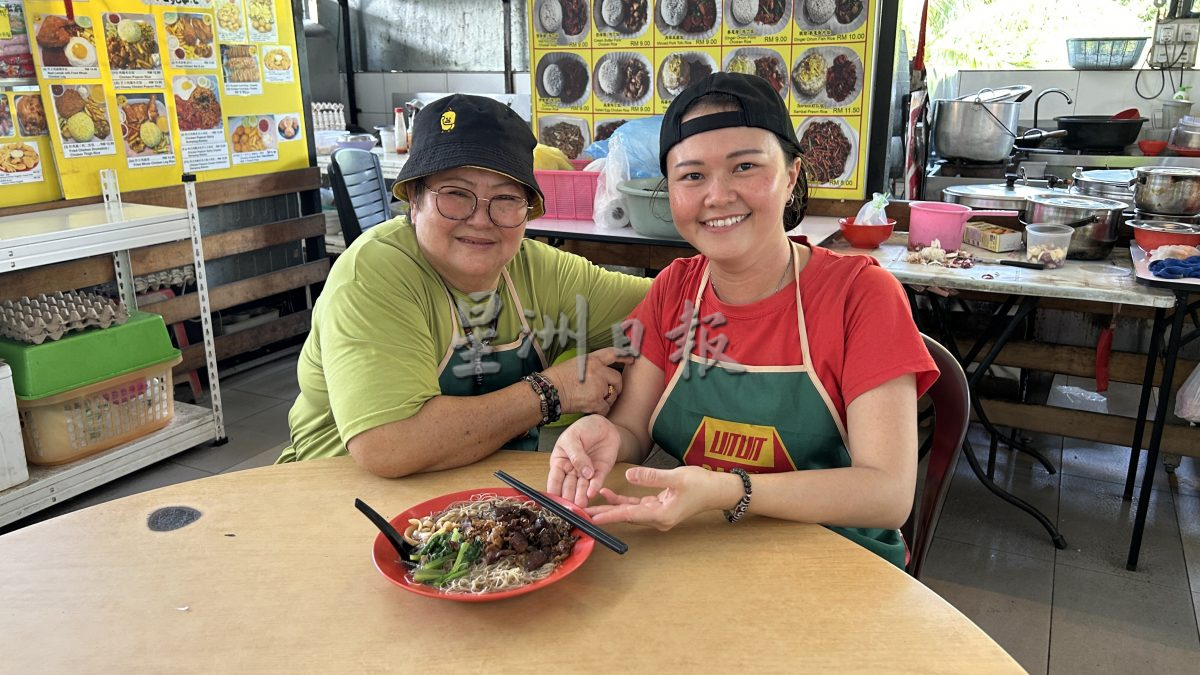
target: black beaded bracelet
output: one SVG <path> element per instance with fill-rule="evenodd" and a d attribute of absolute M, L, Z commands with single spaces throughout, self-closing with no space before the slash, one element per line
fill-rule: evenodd
<path fill-rule="evenodd" d="M 539 397 L 540 409 L 543 418 L 538 425 L 540 427 L 558 420 L 561 415 L 561 405 L 556 387 L 546 376 L 539 372 L 535 372 L 521 378 L 529 383 L 535 394 Z"/>
<path fill-rule="evenodd" d="M 725 517 L 729 523 L 736 523 L 743 517 L 747 510 L 751 500 L 752 490 L 751 480 L 747 472 L 739 468 L 734 468 L 730 472 L 737 475 L 741 478 L 743 484 L 744 494 L 731 511 L 727 510 L 723 511 Z"/>

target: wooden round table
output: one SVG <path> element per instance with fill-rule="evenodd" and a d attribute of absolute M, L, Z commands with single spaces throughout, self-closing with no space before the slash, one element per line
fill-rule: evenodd
<path fill-rule="evenodd" d="M 548 454 L 503 452 L 470 467 L 394 480 L 372 477 L 347 457 L 256 469 L 183 483 L 88 508 L 0 536 L 0 657 L 7 672 L 379 672 L 388 671 L 472 672 L 737 671 L 1022 672 L 1018 664 L 973 623 L 931 591 L 873 554 L 820 527 L 752 517 L 732 527 L 715 512 L 696 518 L 666 533 L 630 525 L 609 528 L 630 545 L 622 557 L 598 545 L 582 567 L 558 583 L 526 595 L 489 603 L 458 603 L 422 597 L 393 585 L 376 570 L 370 556 L 376 529 L 352 505 L 357 496 L 389 516 L 427 499 L 461 489 L 502 486 L 491 474 L 499 468 L 536 487 L 544 487 Z M 165 506 L 190 506 L 203 514 L 194 523 L 172 531 L 151 531 L 147 516 Z M 625 487 L 619 466 L 609 484 Z"/>

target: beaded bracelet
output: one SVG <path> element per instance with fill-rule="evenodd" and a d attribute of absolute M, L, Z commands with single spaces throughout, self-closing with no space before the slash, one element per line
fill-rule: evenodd
<path fill-rule="evenodd" d="M 748 509 L 751 499 L 752 491 L 751 480 L 747 472 L 739 468 L 734 468 L 730 472 L 737 475 L 741 478 L 743 484 L 744 494 L 731 511 L 727 510 L 723 511 L 725 517 L 729 523 L 736 523 L 742 518 Z"/>
<path fill-rule="evenodd" d="M 561 415 L 561 404 L 557 390 L 551 381 L 546 376 L 539 372 L 535 372 L 521 378 L 529 383 L 535 394 L 539 397 L 540 409 L 542 419 L 538 425 L 540 427 L 558 420 Z"/>

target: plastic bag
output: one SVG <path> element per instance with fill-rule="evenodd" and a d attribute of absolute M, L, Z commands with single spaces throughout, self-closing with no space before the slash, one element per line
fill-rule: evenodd
<path fill-rule="evenodd" d="M 1179 417 L 1193 423 L 1200 423 L 1200 364 L 1193 370 L 1176 395 L 1175 414 Z"/>
<path fill-rule="evenodd" d="M 888 220 L 885 210 L 890 200 L 890 195 L 887 193 L 874 193 L 873 199 L 862 207 L 855 218 L 854 224 L 865 225 L 888 225 Z"/>
<path fill-rule="evenodd" d="M 593 220 L 598 227 L 609 229 L 618 229 L 629 225 L 628 212 L 622 195 L 617 189 L 618 184 L 628 179 L 658 177 L 662 175 L 659 167 L 658 154 L 662 115 L 631 120 L 617 128 L 608 140 L 608 154 L 603 170 L 599 175 L 594 199 Z"/>
<path fill-rule="evenodd" d="M 607 158 L 609 151 L 609 138 L 604 140 L 596 141 L 585 147 L 581 152 L 581 156 L 586 155 L 594 159 L 598 159 Z"/>

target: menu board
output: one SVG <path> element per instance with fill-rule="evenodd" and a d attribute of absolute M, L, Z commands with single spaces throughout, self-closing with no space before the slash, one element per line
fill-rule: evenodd
<path fill-rule="evenodd" d="M 768 80 L 786 104 L 804 152 L 812 197 L 836 199 L 863 199 L 871 75 L 866 66 L 873 63 L 876 5 L 868 0 L 530 0 L 531 84 L 535 132 L 542 143 L 558 147 L 573 159 L 591 142 L 608 138 L 616 128 L 630 119 L 664 113 L 671 101 L 691 83 L 715 71 L 753 73 Z"/>
<path fill-rule="evenodd" d="M 41 93 L 33 87 L 20 87 L 10 92 L 0 91 L 0 207 L 43 202 L 61 198 L 61 192 L 56 175 L 48 128 L 49 124 Z"/>
<path fill-rule="evenodd" d="M 44 164 L 40 180 L 60 183 L 62 196 L 73 198 L 100 194 L 99 170 L 116 169 L 122 191 L 177 185 L 183 173 L 195 173 L 199 180 L 213 180 L 305 167 L 308 163 L 302 120 L 300 82 L 295 70 L 296 47 L 290 1 L 278 0 L 96 0 L 74 2 L 70 13 L 61 1 L 26 0 L 24 19 L 38 85 L 40 118 L 20 96 L 9 94 L 0 113 L 0 146 L 6 142 L 3 110 L 19 119 L 40 120 L 41 156 L 55 160 Z M 26 203 L 34 199 L 18 185 L 0 178 L 0 203 Z"/>

